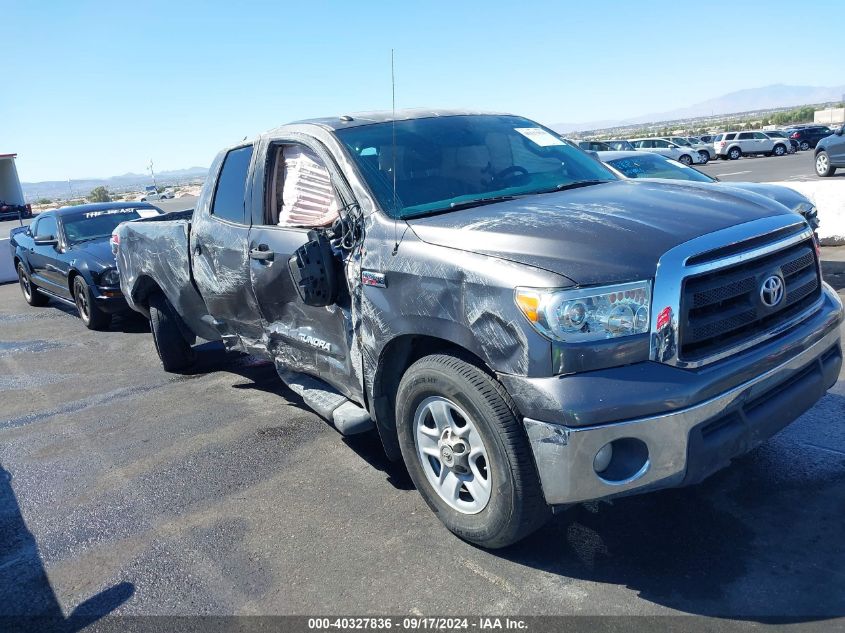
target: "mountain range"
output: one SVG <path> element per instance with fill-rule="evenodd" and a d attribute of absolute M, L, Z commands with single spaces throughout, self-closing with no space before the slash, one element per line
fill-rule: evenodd
<path fill-rule="evenodd" d="M 583 130 L 590 130 L 629 125 L 745 112 L 757 110 L 841 101 L 845 100 L 845 85 L 826 87 L 775 84 L 767 86 L 740 90 L 694 104 L 687 107 L 668 111 L 651 113 L 625 119 L 595 121 L 576 123 L 558 123 L 550 126 L 561 133 Z"/>
<path fill-rule="evenodd" d="M 138 190 L 143 190 L 145 186 L 154 184 L 149 174 L 130 173 L 106 178 L 95 178 L 54 181 L 46 181 L 31 183 L 21 182 L 25 197 L 29 202 L 40 198 L 63 199 L 70 197 L 84 196 L 97 186 L 104 186 L 114 192 Z M 156 172 L 156 185 L 172 185 L 205 179 L 208 169 L 203 167 L 190 167 L 192 168 Z"/>

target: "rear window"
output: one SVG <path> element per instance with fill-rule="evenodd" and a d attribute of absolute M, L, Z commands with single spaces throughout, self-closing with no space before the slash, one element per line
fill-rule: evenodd
<path fill-rule="evenodd" d="M 227 154 L 218 179 L 211 212 L 213 216 L 243 225 L 245 216 L 245 196 L 246 182 L 253 150 L 253 145 L 232 150 Z"/>
<path fill-rule="evenodd" d="M 728 133 L 724 135 L 724 139 L 721 140 L 732 140 L 736 137 L 736 133 Z"/>
<path fill-rule="evenodd" d="M 147 209 L 123 208 L 121 209 L 108 209 L 92 211 L 72 215 L 64 216 L 62 221 L 66 238 L 71 244 L 102 239 L 110 237 L 112 232 L 120 223 L 159 214 L 156 209 Z"/>

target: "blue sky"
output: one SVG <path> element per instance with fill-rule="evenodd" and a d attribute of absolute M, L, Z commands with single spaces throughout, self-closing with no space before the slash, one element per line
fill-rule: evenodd
<path fill-rule="evenodd" d="M 18 169 L 24 181 L 106 176 L 143 171 L 151 157 L 159 170 L 208 165 L 219 147 L 288 121 L 303 118 L 390 107 L 390 48 L 396 48 L 397 107 L 463 107 L 515 112 L 549 124 L 619 118 L 682 107 L 735 90 L 777 83 L 831 86 L 845 81 L 841 64 L 842 16 L 840 0 L 805 2 L 756 1 L 640 2 L 427 1 L 423 2 L 254 2 L 130 1 L 0 0 L 3 32 L 0 152 L 19 152 Z M 760 36 L 760 42 L 730 42 L 743 30 Z M 802 14 L 811 16 L 812 30 L 798 29 Z"/>

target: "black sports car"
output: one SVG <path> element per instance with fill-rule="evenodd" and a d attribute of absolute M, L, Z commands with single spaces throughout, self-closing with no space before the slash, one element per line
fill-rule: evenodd
<path fill-rule="evenodd" d="M 145 202 L 101 203 L 62 208 L 43 212 L 28 226 L 13 229 L 10 234 L 12 252 L 24 298 L 32 306 L 45 306 L 50 297 L 76 306 L 82 320 L 89 329 L 104 329 L 109 326 L 112 314 L 129 309 L 121 292 L 118 272 L 109 242 L 113 229 L 120 223 L 163 213 L 157 207 Z"/>

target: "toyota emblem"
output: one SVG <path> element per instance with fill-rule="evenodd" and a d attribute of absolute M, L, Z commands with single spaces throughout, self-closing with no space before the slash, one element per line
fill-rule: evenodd
<path fill-rule="evenodd" d="M 784 294 L 784 280 L 778 275 L 771 275 L 764 280 L 760 288 L 760 297 L 764 305 L 770 308 L 776 307 L 782 301 Z"/>

